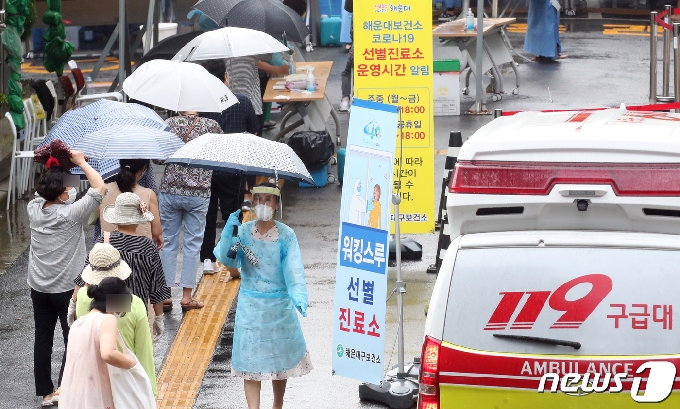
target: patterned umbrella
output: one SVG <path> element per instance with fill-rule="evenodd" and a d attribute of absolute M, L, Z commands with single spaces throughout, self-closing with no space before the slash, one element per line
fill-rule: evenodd
<path fill-rule="evenodd" d="M 107 100 L 100 100 L 87 106 L 69 111 L 62 115 L 44 139 L 39 148 L 44 146 L 56 139 L 62 140 L 68 147 L 72 147 L 85 135 L 116 125 L 137 125 L 166 131 L 170 129 L 165 123 L 154 111 L 141 105 Z M 119 170 L 118 160 L 107 159 L 101 160 L 90 158 L 87 162 L 105 178 L 115 175 Z M 75 174 L 82 174 L 82 170 L 77 167 L 71 170 Z"/>
<path fill-rule="evenodd" d="M 272 141 L 249 134 L 204 134 L 189 142 L 169 157 L 166 163 L 175 163 L 191 167 L 197 167 L 234 173 L 263 176 L 277 177 L 285 179 L 316 185 L 302 161 L 288 145 Z"/>
<path fill-rule="evenodd" d="M 293 42 L 304 43 L 305 39 L 309 34 L 303 19 L 291 8 L 276 0 L 201 0 L 192 7 L 200 11 L 222 26 L 239 27 L 252 29 L 265 32 L 279 39 L 285 31 L 288 40 Z"/>
<path fill-rule="evenodd" d="M 173 133 L 158 129 L 135 125 L 114 125 L 83 136 L 80 140 L 70 148 L 79 150 L 92 159 L 100 160 L 107 159 L 159 159 L 164 160 L 184 145 L 183 141 Z"/>

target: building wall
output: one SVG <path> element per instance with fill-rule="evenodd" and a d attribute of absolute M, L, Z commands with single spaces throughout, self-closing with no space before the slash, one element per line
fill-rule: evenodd
<path fill-rule="evenodd" d="M 118 20 L 119 0 L 62 0 L 62 16 L 65 20 L 69 20 L 72 26 L 97 25 L 103 25 L 116 24 Z M 129 24 L 146 23 L 149 4 L 149 0 L 127 0 L 127 15 Z M 188 13 L 197 0 L 173 0 L 176 14 L 180 21 L 185 20 Z M 45 27 L 41 17 L 47 9 L 47 5 L 45 0 L 36 0 L 36 7 L 39 18 L 34 27 L 38 28 Z"/>

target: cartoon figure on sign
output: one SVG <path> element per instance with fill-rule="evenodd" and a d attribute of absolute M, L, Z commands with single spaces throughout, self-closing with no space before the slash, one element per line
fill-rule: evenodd
<path fill-rule="evenodd" d="M 381 222 L 381 205 L 380 201 L 381 189 L 379 184 L 375 184 L 373 192 L 373 200 L 369 201 L 367 205 L 367 210 L 369 213 L 368 217 L 367 226 L 368 227 L 379 229 Z"/>
<path fill-rule="evenodd" d="M 380 127 L 375 120 L 373 120 L 364 127 L 364 133 L 371 136 L 371 139 L 380 137 Z"/>
<path fill-rule="evenodd" d="M 365 198 L 361 196 L 361 191 L 362 185 L 360 179 L 356 179 L 354 185 L 354 189 L 353 194 L 350 201 L 349 214 L 349 223 L 360 225 L 362 225 L 366 212 L 366 202 Z"/>

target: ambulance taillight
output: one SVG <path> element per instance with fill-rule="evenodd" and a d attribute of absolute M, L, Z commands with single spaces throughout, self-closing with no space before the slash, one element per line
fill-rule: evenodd
<path fill-rule="evenodd" d="M 674 163 L 627 164 L 617 163 L 568 163 L 546 162 L 503 162 L 481 161 L 458 161 L 455 167 L 454 175 L 449 184 L 449 192 L 460 194 L 519 195 L 548 195 L 556 184 L 611 185 L 616 196 L 680 196 L 680 164 Z"/>
<path fill-rule="evenodd" d="M 441 345 L 441 341 L 426 335 L 422 350 L 419 384 L 418 409 L 440 409 L 439 398 L 439 356 Z"/>

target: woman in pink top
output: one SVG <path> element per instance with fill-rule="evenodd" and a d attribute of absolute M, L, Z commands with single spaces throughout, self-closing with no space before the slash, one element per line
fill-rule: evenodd
<path fill-rule="evenodd" d="M 59 402 L 60 406 L 71 409 L 114 409 L 114 404 L 107 364 L 124 369 L 131 369 L 136 365 L 136 361 L 119 352 L 116 346 L 117 332 L 117 318 L 121 313 L 106 312 L 106 295 L 116 295 L 129 294 L 124 281 L 116 277 L 107 277 L 98 285 L 89 286 L 87 293 L 93 300 L 88 314 L 76 320 L 70 330 L 68 346 Z M 119 258 L 112 263 L 113 268 L 130 268 Z"/>

